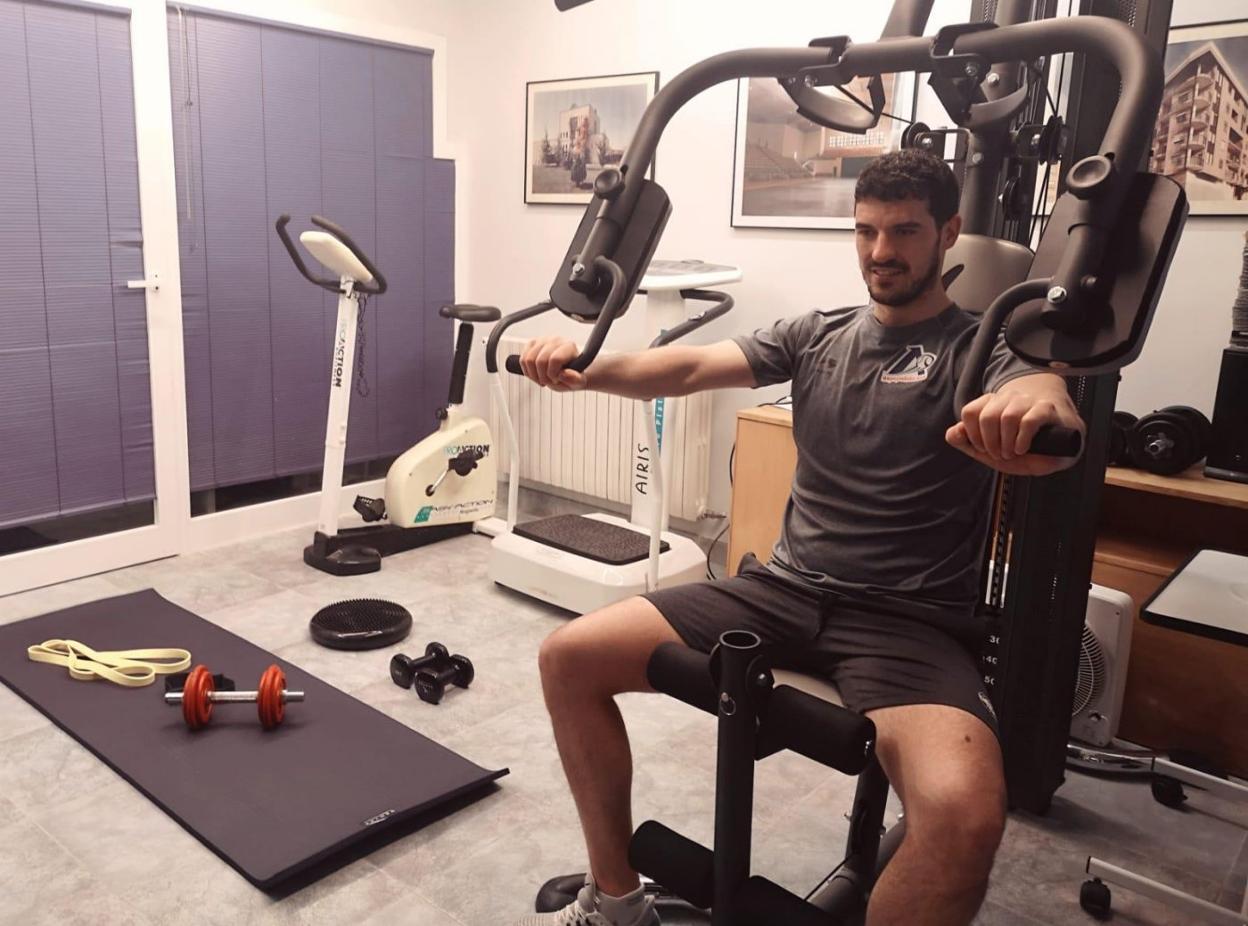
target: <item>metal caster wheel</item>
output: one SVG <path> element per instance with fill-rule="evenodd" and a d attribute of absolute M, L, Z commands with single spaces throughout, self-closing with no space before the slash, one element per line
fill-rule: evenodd
<path fill-rule="evenodd" d="M 1152 794 L 1156 801 L 1169 808 L 1178 809 L 1187 799 L 1181 781 L 1162 775 L 1156 775 L 1151 782 Z"/>
<path fill-rule="evenodd" d="M 1080 905 L 1082 909 L 1096 919 L 1102 921 L 1108 920 L 1111 915 L 1111 893 L 1108 887 L 1099 879 L 1091 879 L 1082 883 L 1080 891 Z"/>

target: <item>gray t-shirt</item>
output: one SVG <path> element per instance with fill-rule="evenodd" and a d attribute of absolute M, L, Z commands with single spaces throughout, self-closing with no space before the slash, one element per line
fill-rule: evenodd
<path fill-rule="evenodd" d="M 811 312 L 737 338 L 760 386 L 792 381 L 793 430 L 798 460 L 780 536 L 768 565 L 777 574 L 823 591 L 838 592 L 863 605 L 961 625 L 975 610 L 995 472 L 947 444 L 944 433 L 955 421 L 952 398 L 978 326 L 979 318 L 953 304 L 936 317 L 905 327 L 885 327 L 868 306 Z M 1010 379 L 1039 371 L 1016 358 L 999 338 L 985 376 L 984 391 L 994 391 Z"/>

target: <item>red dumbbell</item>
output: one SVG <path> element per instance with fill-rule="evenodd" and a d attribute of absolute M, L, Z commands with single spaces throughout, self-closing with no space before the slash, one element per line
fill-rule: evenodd
<path fill-rule="evenodd" d="M 189 674 L 181 692 L 165 692 L 165 704 L 182 706 L 184 720 L 190 730 L 202 729 L 210 722 L 215 704 L 224 703 L 257 703 L 260 723 L 266 729 L 271 729 L 283 723 L 286 703 L 305 700 L 305 692 L 285 690 L 286 680 L 283 671 L 275 664 L 269 666 L 262 675 L 257 691 L 216 691 L 211 672 L 202 664 L 196 666 Z"/>

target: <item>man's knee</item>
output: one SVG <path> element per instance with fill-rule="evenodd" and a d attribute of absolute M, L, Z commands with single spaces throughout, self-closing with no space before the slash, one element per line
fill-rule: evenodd
<path fill-rule="evenodd" d="M 677 637 L 654 607 L 643 598 L 632 598 L 579 617 L 552 632 L 541 644 L 538 656 L 540 674 L 547 693 L 609 694 L 646 689 L 645 665 L 656 644 Z"/>
<path fill-rule="evenodd" d="M 539 671 L 544 684 L 547 688 L 552 684 L 566 685 L 586 676 L 585 667 L 593 652 L 592 639 L 587 639 L 585 634 L 576 632 L 575 621 L 558 628 L 546 637 L 541 644 L 538 655 Z"/>
<path fill-rule="evenodd" d="M 1003 788 L 978 782 L 951 782 L 907 796 L 905 814 L 907 839 L 915 839 L 923 848 L 949 860 L 951 875 L 972 885 L 986 882 L 1005 828 L 1006 812 Z"/>

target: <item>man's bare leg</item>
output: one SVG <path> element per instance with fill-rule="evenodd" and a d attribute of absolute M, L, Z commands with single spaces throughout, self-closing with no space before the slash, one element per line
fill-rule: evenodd
<path fill-rule="evenodd" d="M 654 649 L 663 642 L 681 642 L 679 635 L 648 600 L 632 598 L 578 618 L 551 634 L 542 644 L 539 656 L 543 689 L 563 767 L 577 807 L 588 850 L 590 869 L 598 886 L 609 895 L 622 896 L 640 885 L 638 875 L 628 864 L 627 852 L 633 829 L 631 814 L 632 759 L 624 723 L 613 696 L 624 692 L 653 690 L 646 680 L 646 665 Z"/>
<path fill-rule="evenodd" d="M 1004 828 L 1006 807 L 1004 776 L 999 742 L 981 720 L 964 711 L 944 705 L 916 705 L 885 708 L 867 713 L 877 726 L 877 755 L 904 807 L 906 830 L 902 844 L 877 883 L 868 906 L 867 926 L 967 926 L 982 903 L 995 854 Z"/>

